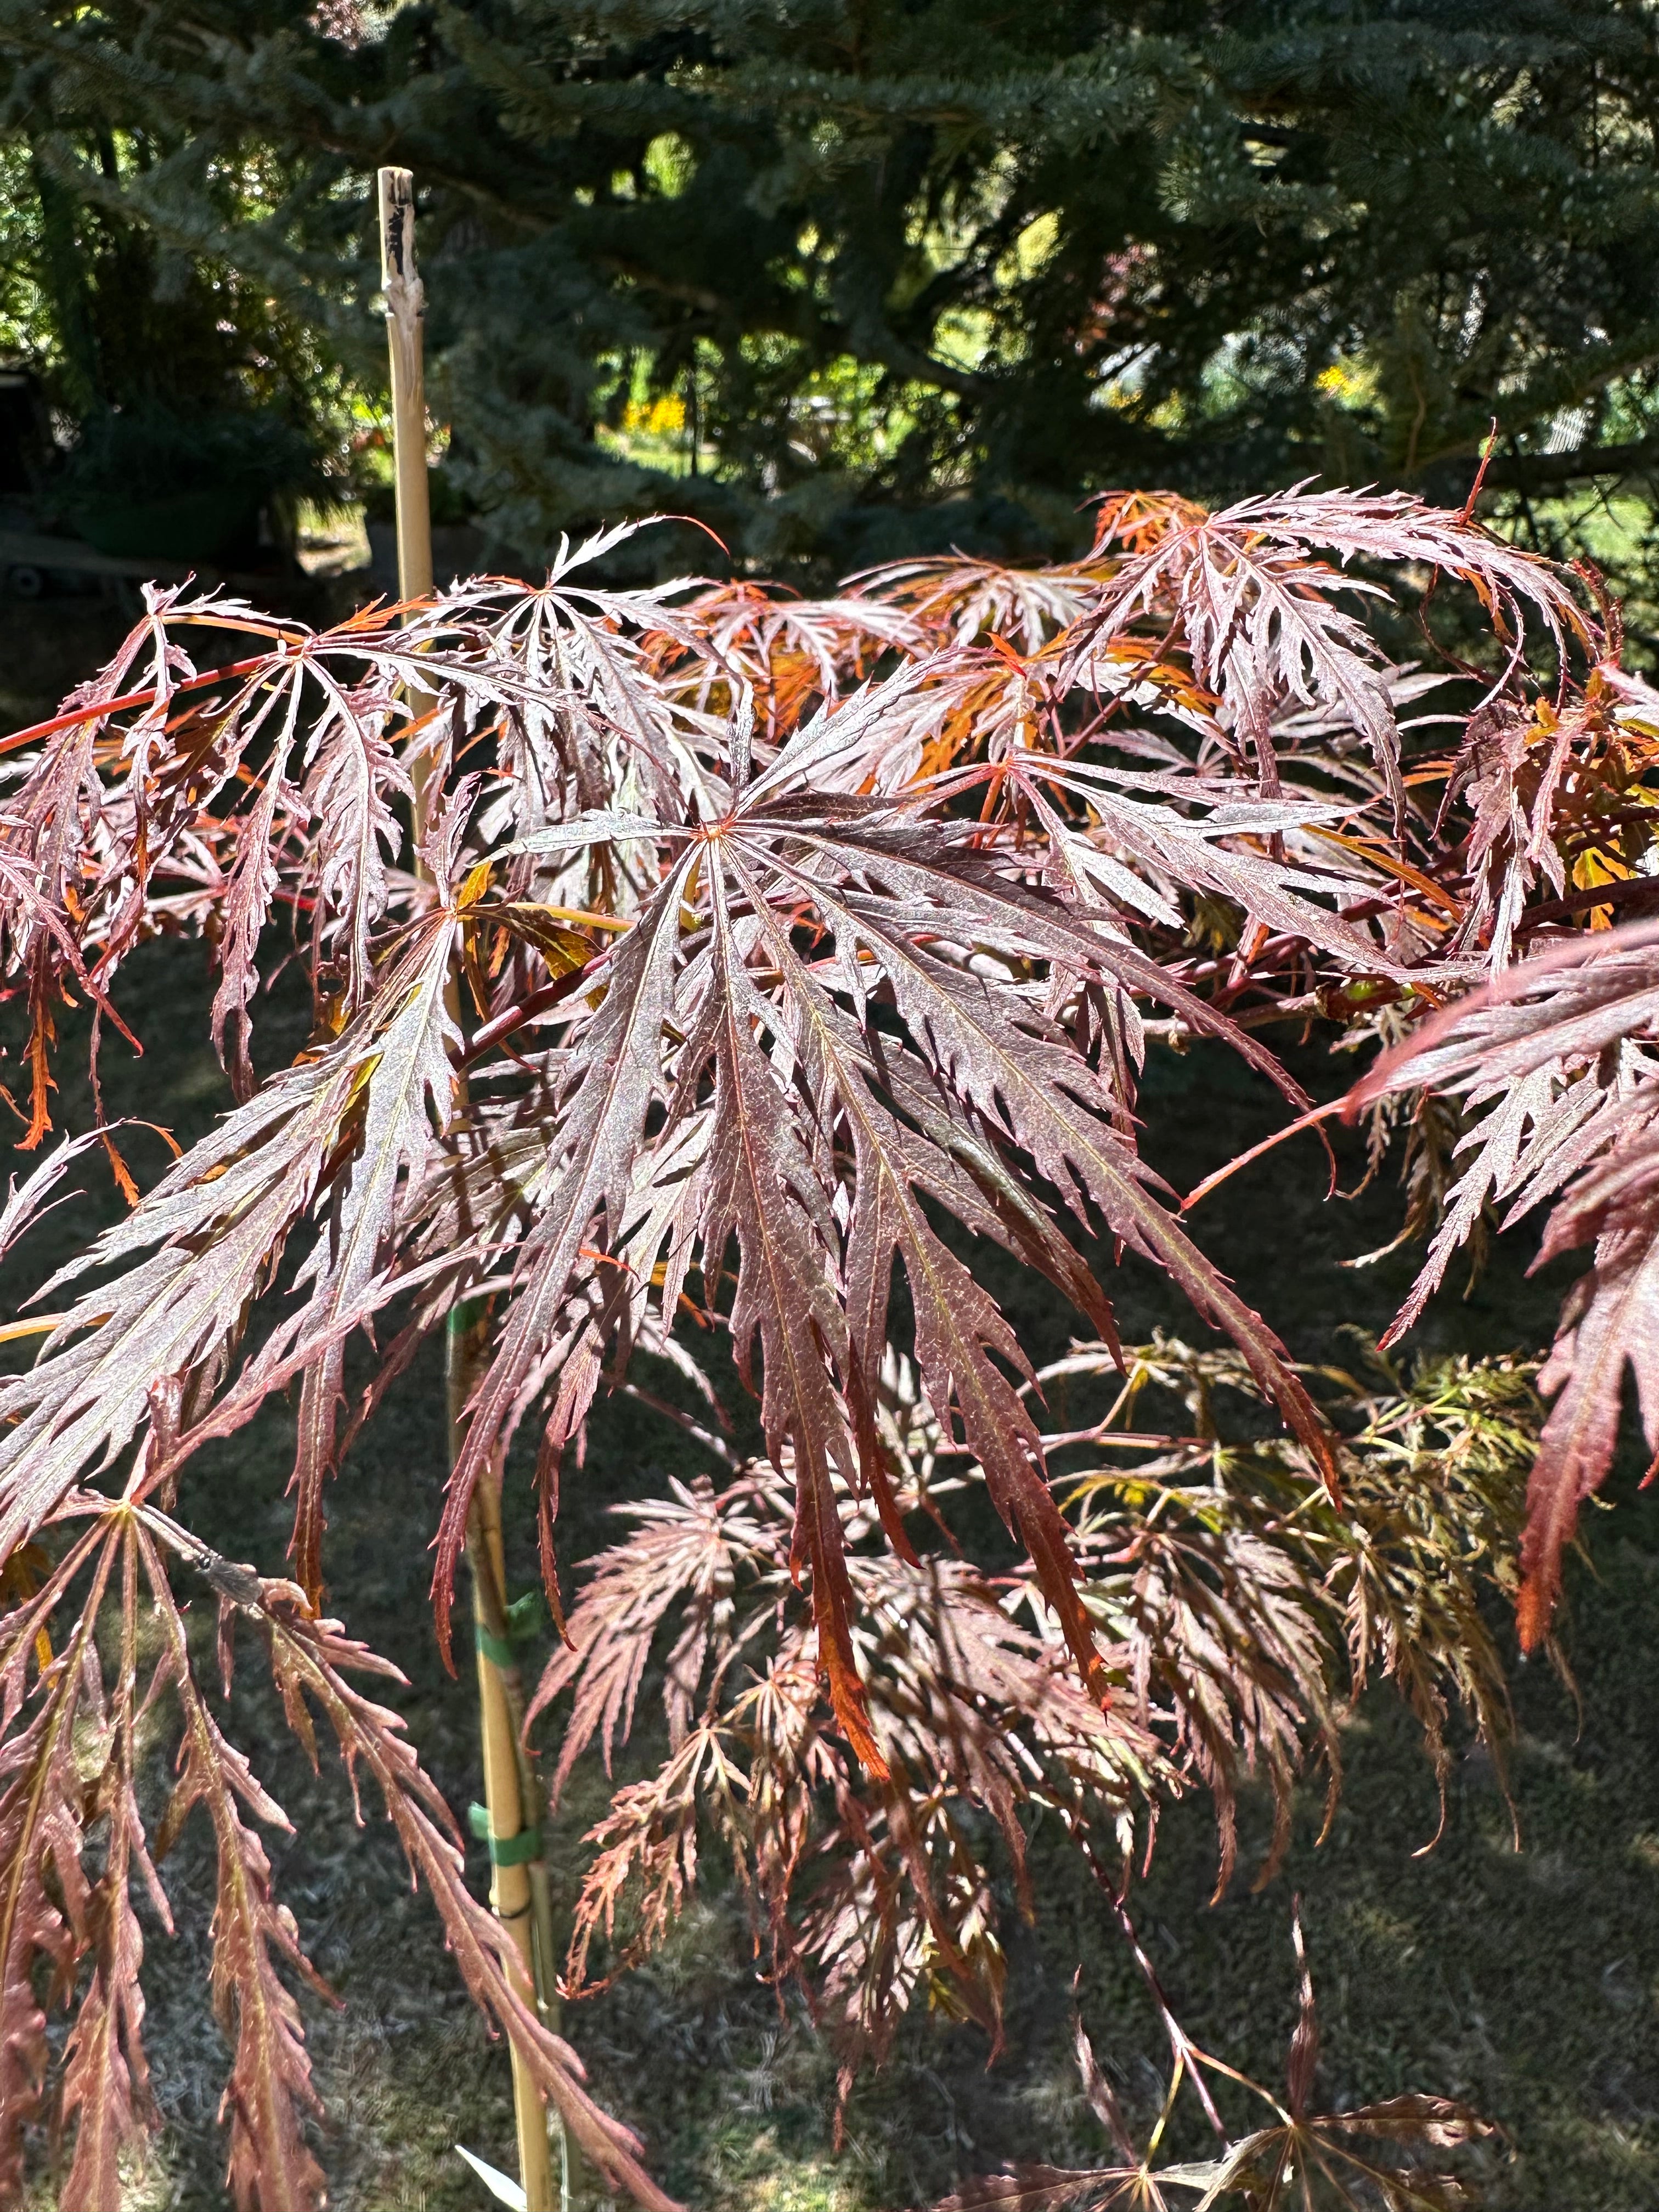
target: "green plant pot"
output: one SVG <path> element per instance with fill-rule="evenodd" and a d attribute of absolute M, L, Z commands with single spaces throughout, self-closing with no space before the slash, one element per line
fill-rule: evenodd
<path fill-rule="evenodd" d="M 151 557 L 184 562 L 212 561 L 251 535 L 257 523 L 258 499 L 242 486 L 228 485 L 178 494 L 161 500 L 126 503 L 107 502 L 85 507 L 75 516 L 82 537 L 98 550 L 111 556 L 135 558 Z"/>

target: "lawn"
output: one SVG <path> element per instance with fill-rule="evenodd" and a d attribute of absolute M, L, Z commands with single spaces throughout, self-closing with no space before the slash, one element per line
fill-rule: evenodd
<path fill-rule="evenodd" d="M 1374 1695 L 1348 1731 L 1346 1788 L 1330 1835 L 1316 1846 L 1321 1791 L 1310 1789 L 1285 1870 L 1258 1894 L 1245 1871 L 1212 1908 L 1213 1841 L 1206 1805 L 1194 1798 L 1170 1813 L 1137 1908 L 1159 1971 L 1188 2025 L 1215 2051 L 1272 2080 L 1293 2009 L 1290 1901 L 1300 1893 L 1324 2023 L 1323 2092 L 1336 2101 L 1422 2087 L 1467 2097 L 1506 2130 L 1483 2170 L 1492 2212 L 1632 2212 L 1659 2201 L 1659 1772 L 1652 1755 L 1659 1702 L 1659 1498 L 1638 1498 L 1627 1470 L 1613 1511 L 1591 1515 L 1590 1566 L 1576 1568 L 1564 1638 L 1583 1711 L 1547 1665 L 1517 1667 L 1511 1776 L 1521 1848 L 1490 1759 L 1463 1758 L 1437 1845 L 1433 1781 L 1409 1723 L 1388 1694 Z M 1100 1902 L 1064 1850 L 1036 1836 L 1037 1926 L 1012 1925 L 1006 2045 L 994 2065 L 977 2029 L 915 2017 L 890 2067 L 854 2091 L 843 2149 L 833 2149 L 834 2067 L 799 2004 L 757 1983 L 740 1910 L 717 1886 L 656 1962 L 566 2017 L 601 2096 L 642 2129 L 665 2183 L 706 2212 L 761 2207 L 898 2212 L 1007 2157 L 1089 2160 L 1103 2148 L 1075 2092 L 1068 2047 L 1073 1975 L 1100 2054 L 1132 2106 L 1157 2106 L 1160 2048 L 1132 1972 Z M 319 2137 L 337 2203 L 359 2212 L 483 2205 L 483 2191 L 450 2150 L 457 2139 L 505 2166 L 513 2140 L 507 2058 L 480 2029 L 385 1826 L 356 1827 L 337 1764 L 313 1777 L 247 1660 L 237 1680 L 230 1731 L 255 1756 L 298 1832 L 270 1838 L 279 1885 L 342 2008 L 302 2001 L 326 2118 Z M 479 1795 L 470 1688 L 444 1674 L 429 1629 L 427 1550 L 441 1487 L 440 1378 L 431 1361 L 414 1371 L 360 1445 L 331 1497 L 331 1602 L 410 1678 L 396 1702 L 453 1804 Z M 1327 1202 L 1316 1144 L 1301 1139 L 1232 1181 L 1196 1217 L 1203 1237 L 1306 1356 L 1344 1356 L 1338 1320 L 1380 1328 L 1410 1278 L 1409 1254 L 1355 1273 L 1340 1263 L 1390 1235 L 1395 1193 L 1376 1186 L 1358 1203 Z M 136 2206 L 222 2203 L 216 2109 L 225 2054 L 206 1995 L 212 1870 L 199 1820 L 166 1864 L 179 1935 L 148 1923 L 150 2045 L 167 2129 Z M 140 1062 L 112 1047 L 105 1079 L 131 1113 L 191 1138 L 228 1100 L 205 1039 L 205 963 L 199 946 L 159 942 L 134 960 L 124 1002 L 148 1048 Z M 1218 1051 L 1155 1049 L 1146 1103 L 1151 1154 L 1181 1188 L 1273 1126 L 1273 1095 Z M 227 1553 L 280 1572 L 288 1524 L 289 1425 L 282 1408 L 191 1474 L 185 1517 Z M 603 1413 L 585 1469 L 567 1486 L 563 1543 L 574 1560 L 606 1540 L 608 1507 L 687 1468 L 678 1434 L 629 1405 Z M 1481 1350 L 1540 1340 L 1561 1284 L 1526 1280 L 1518 1243 L 1462 1299 L 1449 1289 L 1420 1333 L 1433 1347 Z M 91 1194 L 52 1216 L 24 1256 L 10 1295 L 115 1204 L 97 1167 Z M 1172 1292 L 1133 1264 L 1118 1283 L 1126 1336 L 1189 1325 Z M 599 1772 L 582 1771 L 559 1818 L 553 1848 L 567 1881 L 605 1795 Z M 301 1042 L 295 1005 L 262 1010 L 255 1050 L 264 1065 Z M 1020 1323 L 1041 1353 L 1063 1348 L 1067 1319 L 1034 1290 Z M 165 1156 L 154 1136 L 133 1130 L 129 1151 L 151 1176 Z M 89 1103 L 67 1054 L 62 1105 L 75 1122 Z M 1329 1086 L 1331 1069 L 1310 1050 L 1299 1072 Z M 516 1586 L 533 1577 L 523 1516 Z"/>

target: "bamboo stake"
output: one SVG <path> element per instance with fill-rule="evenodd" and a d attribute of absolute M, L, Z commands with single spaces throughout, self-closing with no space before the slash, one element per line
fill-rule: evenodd
<path fill-rule="evenodd" d="M 472 1578 L 485 1802 L 492 1869 L 490 1903 L 503 1931 L 502 1960 L 509 1977 L 548 2026 L 550 1958 L 537 1940 L 538 1899 L 531 1853 L 539 1869 L 543 1898 L 547 1887 L 534 1790 L 520 1742 L 522 1699 L 509 1699 L 505 1675 L 518 1673 L 507 1633 L 499 1460 L 494 1462 L 477 1484 L 468 1527 L 467 1554 Z M 555 2191 L 547 2114 L 520 2052 L 514 2045 L 510 2048 L 520 2176 L 526 2195 L 526 2212 L 550 2212 L 568 2187 Z M 465 1407 L 487 1354 L 488 1313 L 471 1301 L 451 1315 L 447 1340 L 450 1454 L 453 1465 L 465 1436 Z M 539 1950 L 544 1973 L 538 1975 Z"/>
<path fill-rule="evenodd" d="M 407 599 L 429 594 L 433 582 L 423 375 L 424 292 L 413 255 L 415 215 L 411 172 L 385 167 L 378 173 L 382 282 L 388 331 L 392 412 L 395 505 L 400 598 Z"/>
<path fill-rule="evenodd" d="M 469 1522 L 467 1551 L 472 1577 L 486 1811 L 492 1863 L 491 1904 L 501 1928 L 503 1970 L 546 2024 L 553 2025 L 550 1894 L 540 1841 L 539 1794 L 522 1744 L 523 1692 L 507 1633 L 500 1504 L 501 1469 L 498 1462 L 479 1483 Z M 405 602 L 429 595 L 433 585 L 422 357 L 423 289 L 415 261 L 412 177 L 408 170 L 385 167 L 378 176 L 382 268 L 390 354 L 399 598 Z M 561 2177 L 556 2199 L 547 2113 L 520 2053 L 510 2049 L 519 2165 L 527 2212 L 553 2212 L 556 2202 L 569 2203 L 569 2170 L 561 2130 Z M 464 1437 L 466 1406 L 488 1352 L 488 1311 L 465 1303 L 450 1316 L 447 1340 L 449 1455 L 452 1466 Z M 415 769 L 417 869 L 428 814 L 426 761 Z M 428 696 L 410 686 L 410 702 L 418 716 L 434 703 Z M 465 1078 L 459 1077 L 455 1104 L 465 1104 Z"/>

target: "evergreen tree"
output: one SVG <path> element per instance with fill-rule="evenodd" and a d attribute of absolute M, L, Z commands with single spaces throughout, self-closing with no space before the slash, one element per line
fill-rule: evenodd
<path fill-rule="evenodd" d="M 43 138 L 21 129 L 0 143 L 0 357 L 22 361 L 40 374 L 56 410 L 79 429 L 78 447 L 66 471 L 43 471 L 38 453 L 21 457 L 51 508 L 71 516 L 88 507 L 237 483 L 254 505 L 270 501 L 280 522 L 299 498 L 343 489 L 347 387 L 338 363 L 321 350 L 308 322 L 223 258 L 189 252 L 127 204 L 125 184 L 145 174 L 160 149 L 146 125 L 118 128 L 90 101 L 76 118 L 78 127 Z M 249 179 L 233 173 L 214 179 L 215 196 L 228 217 L 250 200 Z M 30 87 L 13 82 L 14 106 Z"/>
<path fill-rule="evenodd" d="M 701 516 L 747 562 L 804 573 L 951 543 L 1028 556 L 1075 542 L 1079 500 L 1113 483 L 1159 482 L 1205 497 L 1305 477 L 1399 483 L 1461 501 L 1493 417 L 1500 430 L 1488 480 L 1499 513 L 1540 540 L 1620 554 L 1614 486 L 1642 496 L 1659 450 L 1659 225 L 1655 166 L 1659 29 L 1645 0 L 449 0 L 360 12 L 354 0 L 0 0 L 6 125 L 45 191 L 139 228 L 162 254 L 239 270 L 261 297 L 279 298 L 366 380 L 378 374 L 371 229 L 374 167 L 407 163 L 422 186 L 434 399 L 453 429 L 450 472 L 504 544 L 531 555 L 595 515 L 668 508 Z M 52 297 L 66 361 L 73 303 Z"/>

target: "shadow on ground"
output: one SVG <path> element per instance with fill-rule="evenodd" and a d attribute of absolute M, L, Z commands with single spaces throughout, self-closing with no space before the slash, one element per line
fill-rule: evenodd
<path fill-rule="evenodd" d="M 1285 1871 L 1258 1895 L 1245 1875 L 1212 1908 L 1213 1844 L 1201 1802 L 1170 1812 L 1139 1907 L 1158 1968 L 1188 2025 L 1217 2053 L 1274 2080 L 1292 2011 L 1290 1899 L 1301 1893 L 1324 2020 L 1323 2092 L 1337 2102 L 1423 2087 L 1466 2097 L 1504 2124 L 1510 2150 L 1492 2161 L 1485 2201 L 1497 2212 L 1632 2212 L 1659 2201 L 1659 1773 L 1652 1754 L 1659 1701 L 1659 1501 L 1638 1500 L 1627 1478 L 1615 1512 L 1592 1516 L 1593 1571 L 1577 1571 L 1565 1637 L 1584 1715 L 1544 1667 L 1516 1669 L 1518 1851 L 1489 1761 L 1465 1759 L 1437 1847 L 1432 1778 L 1408 1724 L 1387 1697 L 1373 1698 L 1349 1733 L 1347 1787 L 1328 1840 L 1316 1848 L 1319 1794 L 1310 1791 Z M 1100 1903 L 1063 1850 L 1036 1838 L 1041 1924 L 1012 1931 L 1006 2048 L 993 2067 L 976 2030 L 916 2017 L 889 2069 L 856 2089 L 844 2149 L 831 2149 L 834 2069 L 801 2009 L 757 1984 L 739 1911 L 718 1891 L 695 1907 L 660 1959 L 567 2019 L 602 2098 L 641 2128 L 664 2181 L 704 2212 L 898 2212 L 1007 2157 L 1091 2161 L 1103 2150 L 1075 2095 L 1067 2028 L 1073 1970 L 1097 2046 L 1133 2105 L 1157 2104 L 1162 2052 Z M 257 1685 L 250 1656 L 234 1694 L 231 1733 L 253 1753 L 298 1832 L 271 1841 L 279 1886 L 343 2008 L 303 2002 L 326 2118 L 317 2132 L 335 2203 L 362 2212 L 482 2207 L 482 2191 L 450 2151 L 458 2138 L 503 2166 L 511 2161 L 507 2058 L 482 2033 L 384 1825 L 356 1828 L 337 1762 L 314 1778 Z M 442 1487 L 440 1376 L 430 1361 L 412 1372 L 356 1451 L 330 1498 L 331 1601 L 355 1632 L 400 1662 L 410 1680 L 397 1700 L 437 1778 L 458 1807 L 479 1793 L 470 1693 L 438 1664 L 429 1625 L 427 1549 Z M 1411 1278 L 1410 1255 L 1351 1273 L 1340 1263 L 1393 1233 L 1395 1194 L 1327 1202 L 1317 1144 L 1303 1139 L 1236 1179 L 1196 1218 L 1200 1236 L 1304 1356 L 1340 1354 L 1339 1320 L 1381 1328 Z M 149 1927 L 149 2041 L 167 2130 L 134 2206 L 222 2203 L 216 2108 L 226 2054 L 206 1994 L 211 1870 L 198 1822 L 166 1865 L 179 1935 Z M 148 1049 L 137 1064 L 107 1061 L 106 1081 L 129 1114 L 167 1123 L 186 1141 L 226 1103 L 206 1037 L 202 949 L 161 943 L 134 961 L 123 1000 Z M 1152 1154 L 1181 1188 L 1273 1127 L 1277 1100 L 1218 1051 L 1158 1060 L 1145 1103 Z M 281 1409 L 190 1476 L 184 1516 L 225 1552 L 282 1571 L 291 1419 Z M 685 1468 L 677 1433 L 623 1406 L 599 1420 L 586 1468 L 568 1484 L 563 1542 L 579 1558 L 606 1538 L 608 1506 Z M 1434 1348 L 1500 1349 L 1543 1339 L 1562 1281 L 1527 1282 L 1520 1250 L 1504 1254 L 1467 1300 L 1444 1296 L 1419 1334 Z M 1131 1265 L 1117 1281 L 1126 1339 L 1193 1325 L 1164 1285 Z M 6 1290 L 12 1306 L 41 1264 L 67 1254 L 110 1202 L 100 1190 L 51 1218 Z M 604 1798 L 601 1776 L 581 1776 L 560 1819 L 556 1850 L 568 1871 Z M 1041 1356 L 1063 1349 L 1069 1325 L 1046 1295 L 1017 1286 L 1021 1328 Z M 255 1050 L 268 1066 L 301 1042 L 292 1006 L 262 1010 Z M 88 1101 L 65 1057 L 64 1117 L 83 1121 Z M 519 1513 L 518 1583 L 532 1580 L 527 1513 Z M 135 1130 L 130 1149 L 153 1177 L 161 1147 Z"/>

